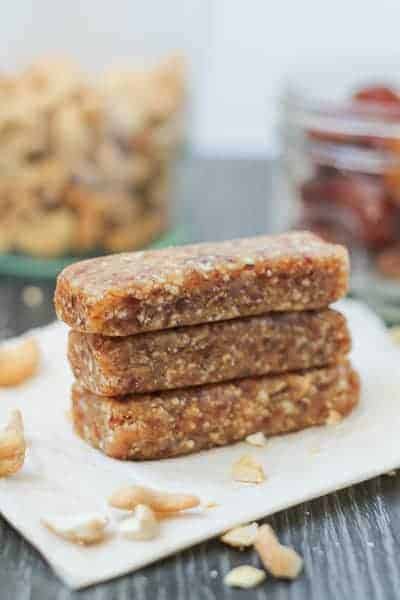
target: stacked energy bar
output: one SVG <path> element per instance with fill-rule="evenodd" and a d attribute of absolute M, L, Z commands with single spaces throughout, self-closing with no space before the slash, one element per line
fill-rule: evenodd
<path fill-rule="evenodd" d="M 210 244 L 200 244 L 170 249 L 122 254 L 82 261 L 66 268 L 58 278 L 55 299 L 57 315 L 70 326 L 68 357 L 76 379 L 72 389 L 72 414 L 76 430 L 84 439 L 110 456 L 122 459 L 150 459 L 174 456 L 234 442 L 258 431 L 271 435 L 336 421 L 350 412 L 359 399 L 359 379 L 347 360 L 350 338 L 344 316 L 327 307 L 346 293 L 348 281 L 348 256 L 343 247 L 327 243 L 307 232 L 294 232 L 278 236 L 267 236 Z"/>

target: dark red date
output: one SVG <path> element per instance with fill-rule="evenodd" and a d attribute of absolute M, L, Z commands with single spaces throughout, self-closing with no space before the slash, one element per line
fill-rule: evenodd
<path fill-rule="evenodd" d="M 353 95 L 353 99 L 358 102 L 367 102 L 375 104 L 384 105 L 396 105 L 400 106 L 400 96 L 391 88 L 387 86 L 381 85 L 376 85 L 363 88 L 358 91 Z"/>
<path fill-rule="evenodd" d="M 397 235 L 397 209 L 387 200 L 384 187 L 381 179 L 366 175 L 358 174 L 343 174 L 339 172 L 335 175 L 317 177 L 303 184 L 300 191 L 303 205 L 303 217 L 305 221 L 316 222 L 323 226 L 332 226 L 336 229 L 343 229 L 351 238 L 352 242 L 361 243 L 369 248 L 380 248 L 386 244 L 396 241 Z"/>

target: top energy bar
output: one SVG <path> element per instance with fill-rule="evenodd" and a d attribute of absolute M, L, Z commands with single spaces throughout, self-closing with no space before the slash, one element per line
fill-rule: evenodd
<path fill-rule="evenodd" d="M 299 311 L 325 307 L 342 297 L 347 292 L 349 269 L 348 253 L 344 247 L 328 243 L 308 232 L 293 232 L 275 236 L 265 236 L 214 243 L 207 243 L 157 250 L 118 254 L 81 261 L 64 269 L 58 277 L 55 297 L 56 315 L 75 330 L 112 336 L 124 336 L 150 331 L 224 320 L 276 311 Z"/>

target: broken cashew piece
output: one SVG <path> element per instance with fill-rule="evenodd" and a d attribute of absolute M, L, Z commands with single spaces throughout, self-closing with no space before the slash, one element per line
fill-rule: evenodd
<path fill-rule="evenodd" d="M 145 505 L 139 504 L 135 509 L 132 517 L 130 517 L 121 522 L 119 526 L 119 531 L 125 538 L 135 540 L 149 540 L 158 536 L 160 528 L 156 517 L 152 509 Z"/>
<path fill-rule="evenodd" d="M 29 338 L 14 346 L 8 346 L 0 348 L 0 386 L 11 386 L 18 385 L 34 375 L 37 372 L 40 360 L 40 353 L 38 345 L 34 338 Z"/>
<path fill-rule="evenodd" d="M 245 441 L 249 444 L 253 446 L 260 447 L 265 447 L 267 443 L 267 439 L 264 433 L 262 432 L 258 432 L 248 435 L 245 439 Z"/>
<path fill-rule="evenodd" d="M 270 525 L 266 524 L 259 528 L 256 540 L 254 546 L 259 555 L 262 562 L 265 567 L 274 577 L 292 579 L 297 578 L 303 567 L 303 561 L 300 555 L 292 548 L 282 545 Z"/>
<path fill-rule="evenodd" d="M 248 589 L 256 586 L 263 582 L 266 578 L 266 573 L 262 570 L 250 565 L 242 565 L 233 569 L 225 576 L 224 581 L 225 584 L 231 587 L 236 587 L 246 589 Z"/>
<path fill-rule="evenodd" d="M 257 537 L 258 527 L 258 523 L 253 523 L 238 527 L 232 529 L 227 532 L 220 538 L 222 542 L 230 546 L 238 548 L 243 548 L 253 546 Z"/>
<path fill-rule="evenodd" d="M 252 456 L 248 455 L 243 455 L 239 460 L 234 463 L 232 470 L 232 476 L 235 481 L 243 482 L 248 483 L 262 483 L 266 478 L 263 468 Z"/>
<path fill-rule="evenodd" d="M 41 523 L 55 534 L 69 541 L 79 544 L 87 545 L 100 542 L 105 538 L 105 532 L 108 522 L 107 517 L 100 513 L 84 513 L 76 515 L 56 515 L 42 518 Z"/>
<path fill-rule="evenodd" d="M 18 472 L 22 467 L 24 463 L 26 450 L 26 446 L 22 416 L 20 410 L 14 410 L 11 414 L 7 425 L 4 430 L 0 434 L 0 477 L 8 477 Z"/>
<path fill-rule="evenodd" d="M 132 510 L 138 505 L 142 504 L 147 506 L 157 513 L 173 513 L 197 507 L 201 502 L 197 496 L 187 494 L 171 493 L 156 490 L 142 486 L 132 485 L 118 489 L 109 499 L 109 504 L 114 507 L 125 510 Z"/>

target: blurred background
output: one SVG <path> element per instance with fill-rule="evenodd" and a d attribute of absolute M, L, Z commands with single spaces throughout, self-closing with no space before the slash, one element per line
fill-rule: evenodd
<path fill-rule="evenodd" d="M 282 0 L 278 3 L 211 0 L 94 1 L 59 3 L 22 0 L 7 7 L 0 26 L 0 302 L 0 334 L 4 337 L 54 319 L 52 296 L 56 274 L 69 262 L 100 253 L 276 232 L 295 227 L 310 228 L 330 240 L 344 242 L 352 252 L 353 270 L 352 293 L 364 298 L 391 323 L 400 320 L 400 112 L 399 51 L 396 44 L 400 5 L 394 0 L 370 3 L 340 0 L 333 3 L 308 0 L 300 4 Z"/>
<path fill-rule="evenodd" d="M 284 0 L 272 4 L 259 0 L 231 2 L 227 0 L 139 0 L 135 2 L 121 0 L 116 4 L 100 0 L 70 1 L 66 3 L 56 3 L 46 0 L 39 2 L 22 0 L 8 6 L 1 25 L 0 48 L 1 68 L 19 68 L 38 58 L 54 54 L 70 56 L 85 68 L 99 70 L 115 61 L 136 59 L 145 56 L 159 57 L 178 50 L 186 56 L 189 65 L 191 98 L 187 131 L 190 149 L 199 154 L 230 156 L 276 156 L 280 145 L 276 131 L 278 100 L 286 73 L 314 66 L 323 70 L 328 66 L 336 66 L 360 59 L 375 62 L 380 58 L 398 58 L 397 40 L 400 5 L 396 0 L 370 2 L 338 0 L 334 3 L 311 0 L 301 3 Z"/>

